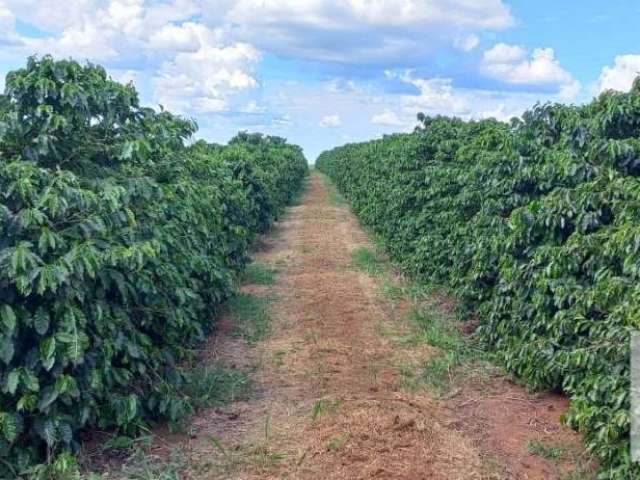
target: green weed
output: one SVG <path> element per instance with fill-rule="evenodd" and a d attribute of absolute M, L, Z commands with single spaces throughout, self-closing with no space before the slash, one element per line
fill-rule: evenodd
<path fill-rule="evenodd" d="M 415 388 L 421 383 L 428 385 L 438 394 L 445 394 L 456 383 L 469 380 L 480 382 L 486 380 L 491 372 L 497 368 L 488 362 L 488 355 L 477 346 L 474 340 L 464 336 L 458 328 L 458 322 L 453 315 L 439 310 L 435 304 L 427 300 L 418 308 L 414 308 L 406 317 L 412 328 L 410 333 L 400 338 L 399 342 L 410 345 L 427 344 L 438 349 L 435 353 L 426 360 L 421 375 L 412 375 L 408 366 L 401 366 L 402 385 Z"/>
<path fill-rule="evenodd" d="M 288 206 L 297 206 L 301 205 L 308 190 L 310 182 L 310 175 L 306 175 L 301 182 L 300 187 L 296 190 L 291 199 Z"/>
<path fill-rule="evenodd" d="M 212 436 L 209 439 L 213 446 L 221 455 L 221 459 L 215 464 L 217 470 L 221 470 L 227 473 L 236 470 L 244 465 L 254 465 L 263 470 L 268 470 L 274 467 L 287 457 L 286 453 L 276 452 L 271 450 L 266 442 L 258 445 L 249 445 L 234 449 L 229 449 L 224 446 L 219 438 Z"/>
<path fill-rule="evenodd" d="M 327 450 L 332 452 L 336 452 L 342 448 L 350 438 L 350 433 L 342 433 L 331 439 L 327 446 Z"/>
<path fill-rule="evenodd" d="M 315 402 L 312 408 L 312 423 L 315 424 L 323 415 L 328 414 L 334 414 L 339 409 L 342 404 L 342 401 L 338 399 L 320 399 Z"/>
<path fill-rule="evenodd" d="M 167 455 L 151 454 L 145 449 L 135 448 L 131 454 L 117 469 L 113 469 L 107 473 L 101 475 L 96 473 L 79 474 L 74 477 L 68 477 L 69 480 L 106 480 L 183 480 L 182 472 L 188 466 L 188 458 L 184 451 L 178 448 L 174 449 Z M 62 477 L 56 477 L 56 480 L 62 480 Z"/>
<path fill-rule="evenodd" d="M 287 458 L 287 454 L 282 452 L 278 452 L 272 451 L 265 446 L 260 446 L 255 449 L 252 453 L 252 457 L 250 460 L 259 467 L 264 470 L 269 470 L 275 467 L 281 462 Z"/>
<path fill-rule="evenodd" d="M 250 344 L 261 340 L 267 337 L 271 328 L 271 317 L 268 299 L 251 294 L 240 292 L 229 300 L 227 307 L 235 322 L 232 334 L 243 338 Z"/>
<path fill-rule="evenodd" d="M 398 372 L 400 376 L 401 382 L 401 386 L 405 389 L 411 391 L 415 391 L 423 381 L 422 377 L 417 375 L 414 366 L 410 365 L 406 363 L 402 363 L 397 366 Z"/>
<path fill-rule="evenodd" d="M 329 196 L 329 201 L 333 206 L 343 207 L 348 206 L 348 202 L 343 195 L 339 193 L 337 189 L 331 180 L 327 176 L 323 175 L 323 180 Z"/>
<path fill-rule="evenodd" d="M 535 455 L 550 461 L 554 462 L 557 476 L 560 480 L 595 480 L 596 476 L 593 466 L 592 459 L 574 448 L 560 444 L 552 444 L 534 440 L 527 443 L 527 450 L 530 454 Z M 565 462 L 571 464 L 568 472 L 565 464 Z"/>
<path fill-rule="evenodd" d="M 402 286 L 391 278 L 385 277 L 380 284 L 379 289 L 380 294 L 392 302 L 396 303 L 402 300 L 405 296 L 405 292 Z"/>
<path fill-rule="evenodd" d="M 276 283 L 277 273 L 277 269 L 272 266 L 257 262 L 253 262 L 247 266 L 243 274 L 242 279 L 243 283 L 262 285 L 272 285 Z"/>
<path fill-rule="evenodd" d="M 280 367 L 284 365 L 285 357 L 289 351 L 281 349 L 274 352 L 274 362 L 276 366 Z"/>
<path fill-rule="evenodd" d="M 378 253 L 367 247 L 356 247 L 351 253 L 353 265 L 360 270 L 370 275 L 378 275 L 388 270 L 388 265 Z"/>
<path fill-rule="evenodd" d="M 185 393 L 190 397 L 193 404 L 196 409 L 211 407 L 233 402 L 239 399 L 245 398 L 250 390 L 250 381 L 246 372 L 230 368 L 220 365 L 207 365 L 196 368 L 188 373 Z"/>
<path fill-rule="evenodd" d="M 314 252 L 317 248 L 317 246 L 316 245 L 312 245 L 304 244 L 302 247 L 302 253 L 307 254 Z"/>
<path fill-rule="evenodd" d="M 549 444 L 539 441 L 530 441 L 527 445 L 528 452 L 534 455 L 544 458 L 548 460 L 558 460 L 564 456 L 566 452 L 565 448 L 559 445 L 553 445 Z"/>

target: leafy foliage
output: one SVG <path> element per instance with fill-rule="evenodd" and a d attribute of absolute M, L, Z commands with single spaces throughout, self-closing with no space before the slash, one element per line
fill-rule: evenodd
<path fill-rule="evenodd" d="M 190 354 L 190 348 L 209 331 L 217 308 L 231 292 L 234 278 L 247 262 L 247 249 L 257 232 L 264 231 L 299 188 L 307 169 L 301 149 L 275 137 L 240 134 L 226 147 L 199 142 L 187 148 L 185 143 L 197 129 L 195 123 L 165 112 L 141 107 L 134 87 L 110 80 L 101 67 L 45 58 L 30 58 L 26 67 L 8 74 L 5 94 L 0 100 L 0 478 L 14 477 L 46 459 L 52 466 L 70 463 L 68 453 L 78 448 L 78 431 L 92 427 L 115 429 L 131 435 L 152 420 L 176 419 L 193 409 L 178 362 Z"/>
<path fill-rule="evenodd" d="M 629 93 L 607 92 L 585 106 L 539 105 L 507 124 L 491 120 L 465 122 L 459 119 L 419 116 L 421 124 L 413 134 L 393 135 L 369 142 L 347 145 L 321 154 L 317 166 L 335 182 L 362 221 L 379 235 L 391 255 L 417 277 L 454 287 L 466 307 L 479 311 L 482 321 L 480 331 L 487 345 L 497 352 L 507 367 L 535 386 L 563 390 L 572 400 L 564 420 L 586 434 L 587 447 L 599 457 L 601 464 L 600 478 L 624 479 L 640 477 L 638 466 L 631 464 L 629 449 L 629 331 L 640 324 L 640 80 Z"/>

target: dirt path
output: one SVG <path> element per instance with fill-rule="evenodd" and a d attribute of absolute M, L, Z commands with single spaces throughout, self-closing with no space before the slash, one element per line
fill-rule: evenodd
<path fill-rule="evenodd" d="M 235 365 L 254 368 L 255 393 L 247 400 L 204 412 L 193 422 L 190 438 L 177 437 L 170 441 L 182 442 L 191 466 L 186 476 L 195 479 L 458 479 L 507 478 L 538 479 L 561 478 L 554 461 L 530 454 L 526 445 L 534 439 L 549 438 L 576 443 L 576 436 L 559 425 L 558 418 L 565 406 L 563 400 L 553 396 L 534 397 L 500 377 L 488 388 L 468 387 L 452 398 L 438 400 L 425 389 L 404 389 L 399 364 L 419 366 L 432 350 L 426 345 L 405 345 L 399 340 L 407 326 L 398 320 L 404 308 L 389 309 L 389 301 L 379 295 L 379 280 L 351 267 L 353 248 L 368 244 L 368 238 L 347 208 L 334 205 L 320 175 L 313 173 L 302 204 L 291 209 L 287 217 L 269 234 L 257 260 L 278 266 L 277 283 L 271 286 L 246 285 L 245 291 L 273 296 L 271 336 L 253 347 L 224 333 L 228 322 L 209 345 L 209 355 Z"/>

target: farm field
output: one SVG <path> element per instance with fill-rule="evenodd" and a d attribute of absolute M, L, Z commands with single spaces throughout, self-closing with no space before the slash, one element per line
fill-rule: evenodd
<path fill-rule="evenodd" d="M 640 52 L 637 35 L 640 3 L 623 0 L 567 2 L 507 0 L 0 0 L 0 480 L 640 480 Z"/>
<path fill-rule="evenodd" d="M 0 478 L 64 478 L 76 473 L 76 455 L 82 447 L 83 433 L 95 430 L 117 432 L 111 445 L 129 446 L 155 422 L 180 423 L 216 394 L 201 387 L 206 380 L 216 391 L 219 378 L 197 369 L 195 350 L 215 327 L 215 319 L 248 261 L 248 250 L 259 233 L 265 232 L 294 198 L 308 171 L 301 149 L 279 137 L 240 133 L 224 146 L 189 140 L 197 129 L 196 123 L 165 111 L 141 107 L 134 87 L 113 81 L 101 67 L 45 58 L 30 58 L 26 67 L 10 73 L 0 107 L 0 376 Z"/>
<path fill-rule="evenodd" d="M 419 115 L 416 130 L 323 151 L 311 176 L 302 149 L 279 137 L 241 131 L 224 146 L 193 139 L 197 124 L 167 111 L 141 107 L 134 85 L 114 82 L 100 66 L 32 57 L 24 68 L 9 73 L 0 113 L 0 184 L 2 188 L 0 396 L 0 473 L 7 478 L 333 478 L 634 478 L 638 470 L 629 457 L 630 402 L 629 335 L 638 311 L 638 119 L 640 82 L 627 93 L 607 92 L 584 106 L 538 105 L 510 123 Z"/>
<path fill-rule="evenodd" d="M 366 142 L 349 144 L 323 153 L 317 161 L 318 168 L 330 176 L 348 199 L 360 220 L 372 231 L 403 270 L 423 282 L 445 286 L 458 300 L 462 315 L 478 335 L 482 343 L 506 367 L 531 386 L 562 392 L 572 400 L 562 419 L 585 435 L 587 449 L 600 460 L 603 477 L 634 478 L 640 473 L 630 455 L 631 401 L 630 368 L 631 333 L 638 324 L 639 212 L 638 109 L 640 105 L 640 80 L 636 80 L 628 93 L 607 91 L 586 105 L 545 104 L 535 106 L 507 124 L 492 119 L 475 121 L 418 115 L 419 124 L 413 134 L 397 134 Z"/>
<path fill-rule="evenodd" d="M 568 402 L 560 396 L 547 393 L 531 393 L 481 356 L 462 354 L 464 339 L 457 329 L 450 299 L 439 293 L 423 289 L 404 280 L 378 252 L 327 178 L 313 171 L 300 203 L 292 208 L 259 243 L 251 276 L 246 278 L 241 289 L 243 296 L 268 299 L 271 322 L 267 334 L 259 341 L 235 331 L 239 318 L 251 322 L 256 318 L 234 308 L 223 316 L 218 333 L 207 345 L 202 360 L 216 366 L 220 362 L 249 373 L 252 391 L 239 400 L 200 412 L 178 435 L 160 431 L 151 445 L 141 449 L 154 467 L 137 464 L 139 457 L 110 471 L 106 478 L 123 479 L 135 472 L 141 478 L 154 478 L 162 472 L 177 472 L 162 478 L 243 479 L 289 478 L 482 479 L 496 478 L 559 479 L 595 478 L 589 457 L 585 455 L 579 436 L 559 422 Z M 466 357 L 458 365 L 443 373 L 436 366 L 454 352 Z M 254 274 L 269 271 L 272 276 Z"/>
<path fill-rule="evenodd" d="M 282 138 L 241 132 L 225 146 L 189 140 L 197 124 L 166 112 L 140 107 L 134 87 L 113 82 L 101 67 L 43 57 L 8 75 L 3 99 L 0 180 L 3 189 L 2 322 L 1 473 L 8 478 L 154 478 L 561 478 L 625 478 L 636 473 L 629 459 L 629 330 L 637 310 L 638 196 L 636 144 L 638 84 L 628 93 L 607 93 L 585 106 L 540 105 L 509 124 L 492 120 L 474 121 L 419 115 L 415 132 L 339 147 L 321 154 L 311 178 L 302 151 Z M 357 221 L 370 230 L 373 244 Z"/>

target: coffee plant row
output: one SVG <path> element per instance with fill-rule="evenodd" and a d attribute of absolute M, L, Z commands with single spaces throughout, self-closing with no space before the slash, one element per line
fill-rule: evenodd
<path fill-rule="evenodd" d="M 222 301 L 230 295 L 236 275 L 247 262 L 247 250 L 256 234 L 267 229 L 300 186 L 308 168 L 300 147 L 287 144 L 283 138 L 241 133 L 226 146 L 211 145 L 201 141 L 188 145 L 197 125 L 165 111 L 141 107 L 134 87 L 112 81 L 101 67 L 45 58 L 30 58 L 25 68 L 7 74 L 5 94 L 0 96 L 0 479 L 36 475 L 38 471 L 63 470 L 71 461 L 81 432 L 93 428 L 119 431 L 132 436 L 156 420 L 178 420 L 193 409 L 183 387 L 185 376 L 179 365 L 209 330 Z"/>
<path fill-rule="evenodd" d="M 640 478 L 640 469 L 631 463 L 629 446 L 630 412 L 629 334 L 632 328 L 640 327 L 640 80 L 629 93 L 606 92 L 585 106 L 538 105 L 508 124 L 492 120 L 466 122 L 459 119 L 418 115 L 420 124 L 414 133 L 392 135 L 366 143 L 352 144 L 322 153 L 317 164 L 347 197 L 358 217 L 378 235 L 392 257 L 417 278 L 449 287 L 459 296 L 462 306 L 477 313 L 480 320 L 479 334 L 510 370 L 536 387 L 560 390 L 570 397 L 572 404 L 563 419 L 585 435 L 587 448 L 600 460 L 600 478 L 622 479 Z"/>

